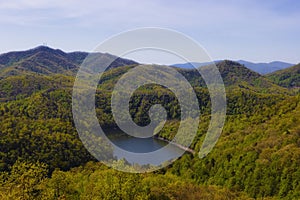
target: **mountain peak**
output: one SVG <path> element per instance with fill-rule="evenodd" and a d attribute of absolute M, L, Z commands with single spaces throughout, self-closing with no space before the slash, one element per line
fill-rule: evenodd
<path fill-rule="evenodd" d="M 49 74 L 61 74 L 74 75 L 77 71 L 81 64 L 89 53 L 85 52 L 77 52 L 67 53 L 59 49 L 54 49 L 47 46 L 37 46 L 37 47 L 24 51 L 18 51 L 6 53 L 0 55 L 0 79 L 12 75 L 16 75 L 26 73 Z M 107 59 L 107 57 L 116 59 L 111 63 L 110 68 L 113 68 L 121 66 L 137 64 L 135 61 L 125 59 L 114 56 L 109 54 L 95 53 L 94 55 L 103 57 L 103 60 Z"/>
<path fill-rule="evenodd" d="M 230 60 L 222 60 L 224 61 L 219 61 L 217 64 L 217 65 L 224 64 L 231 66 L 244 66 L 238 62 Z"/>
<path fill-rule="evenodd" d="M 44 50 L 55 50 L 49 47 L 44 45 L 39 45 L 41 46 L 38 46 L 32 49 L 33 50 L 41 50 L 39 51 Z"/>
<path fill-rule="evenodd" d="M 35 53 L 42 52 L 57 54 L 61 55 L 65 55 L 67 54 L 63 51 L 59 49 L 55 49 L 47 46 L 41 45 L 42 46 L 38 46 L 32 49 L 28 50 L 30 53 L 30 51 Z"/>

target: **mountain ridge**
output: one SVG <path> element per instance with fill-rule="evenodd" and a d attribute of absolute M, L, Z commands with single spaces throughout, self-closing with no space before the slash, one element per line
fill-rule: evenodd
<path fill-rule="evenodd" d="M 247 67 L 247 68 L 252 70 L 263 75 L 274 72 L 275 71 L 287 68 L 292 66 L 296 64 L 294 64 L 280 61 L 274 61 L 267 63 L 262 63 L 264 62 L 258 63 L 251 62 L 249 61 L 242 60 L 238 60 L 234 62 L 237 62 Z M 191 69 L 195 67 L 200 67 L 214 63 L 215 64 L 219 63 L 220 62 L 224 60 L 214 60 L 216 61 L 206 62 L 194 62 L 188 63 L 174 64 L 171 66 L 187 69 Z"/>
<path fill-rule="evenodd" d="M 273 61 L 266 63 L 267 62 L 262 62 L 256 63 L 243 60 L 239 60 L 236 62 L 238 62 L 245 65 L 246 67 L 255 71 L 259 73 L 264 75 L 270 73 L 274 72 L 275 71 L 287 68 L 292 66 L 296 64 L 294 64 L 280 61 Z"/>
<path fill-rule="evenodd" d="M 67 53 L 59 49 L 53 49 L 49 47 L 44 46 L 40 46 L 35 48 L 23 51 L 17 51 L 5 53 L 0 55 L 0 79 L 12 75 L 18 75 L 26 73 L 32 73 L 48 75 L 50 74 L 54 74 L 75 75 L 81 64 L 85 59 L 89 55 L 95 55 L 107 60 L 114 60 L 108 68 L 114 68 L 120 66 L 131 65 L 138 64 L 135 61 L 127 59 L 119 58 L 113 55 L 106 53 L 93 53 L 81 52 L 79 51 Z"/>
<path fill-rule="evenodd" d="M 286 93 L 287 89 L 274 84 L 265 76 L 259 74 L 234 61 L 226 60 L 216 64 L 224 80 L 227 100 L 227 114 L 222 133 L 214 149 L 205 157 L 201 159 L 191 154 L 185 154 L 170 166 L 154 173 L 150 173 L 146 176 L 122 177 L 128 175 L 101 168 L 95 174 L 90 176 L 101 162 L 90 163 L 95 160 L 84 147 L 76 130 L 72 113 L 72 88 L 75 77 L 73 75 L 30 73 L 24 72 L 16 76 L 9 76 L 0 80 L 0 124 L 1 128 L 0 141 L 0 169 L 3 180 L 0 187 L 0 197 L 6 197 L 17 190 L 13 199 L 22 198 L 23 190 L 31 191 L 30 196 L 34 199 L 44 199 L 44 194 L 51 195 L 56 198 L 55 191 L 63 191 L 60 196 L 67 194 L 70 199 L 83 198 L 87 197 L 83 190 L 89 193 L 103 191 L 103 184 L 93 181 L 91 186 L 89 180 L 108 182 L 114 181 L 116 187 L 109 185 L 105 188 L 113 188 L 113 195 L 120 184 L 120 179 L 126 183 L 133 183 L 129 191 L 136 191 L 136 181 L 154 182 L 158 184 L 157 189 L 153 190 L 153 194 L 157 194 L 161 190 L 162 195 L 152 199 L 166 199 L 164 195 L 168 190 L 162 184 L 168 176 L 179 177 L 186 183 L 192 183 L 196 185 L 211 185 L 228 188 L 232 191 L 248 195 L 252 199 L 260 198 L 275 199 L 300 199 L 300 172 L 299 168 L 300 162 L 300 94 L 292 94 Z M 159 136 L 170 140 L 176 135 L 180 122 L 180 106 L 172 92 L 163 87 L 155 85 L 138 89 L 132 96 L 128 107 L 133 120 L 138 124 L 145 125 L 149 122 L 148 110 L 152 105 L 161 104 L 166 109 L 168 116 L 167 121 Z M 103 73 L 103 79 L 95 93 L 95 112 L 101 126 L 108 128 L 115 128 L 115 124 L 111 109 L 111 97 L 114 86 L 120 77 L 135 66 L 129 66 L 113 68 Z M 195 139 L 190 147 L 198 152 L 203 144 L 210 122 L 210 95 L 202 80 L 198 70 L 177 69 L 191 84 L 197 96 L 201 113 L 198 130 Z M 182 195 L 177 180 L 167 180 L 168 185 L 176 184 L 170 191 L 175 191 Z M 77 63 L 85 56 L 79 52 L 70 55 Z M 229 196 L 227 191 L 224 198 L 215 198 L 211 196 L 204 199 L 242 199 L 237 196 Z M 197 197 L 180 196 L 176 194 L 173 199 L 202 199 Z M 186 192 L 193 194 L 197 190 L 192 190 L 192 185 L 185 185 Z M 29 61 L 40 56 L 35 54 L 23 60 Z M 42 171 L 37 166 L 44 165 L 50 170 Z M 23 177 L 29 177 L 29 183 L 35 183 L 34 186 L 25 182 Z M 99 172 L 103 175 L 108 174 L 106 178 L 99 180 Z M 62 54 L 58 51 L 55 55 L 60 58 Z M 56 182 L 65 184 L 58 188 Z M 208 66 L 199 70 L 210 70 Z M 149 184 L 149 190 L 153 189 L 153 184 Z M 94 189 L 95 182 L 100 186 Z M 120 164 L 127 167 L 123 160 Z M 44 179 L 38 178 L 44 173 Z M 32 191 L 33 187 L 40 189 Z M 221 194 L 217 191 L 212 193 Z M 112 180 L 112 176 L 117 178 Z"/>
<path fill-rule="evenodd" d="M 64 73 L 68 74 L 67 71 L 71 71 L 71 74 L 78 70 L 79 66 L 90 53 L 81 51 L 65 52 L 59 49 L 51 48 L 47 46 L 39 46 L 28 50 L 20 51 L 14 51 L 0 54 L 0 77 L 10 75 L 14 75 L 18 74 L 18 71 L 35 71 L 39 73 L 44 73 L 48 74 L 53 73 Z M 255 63 L 243 60 L 236 61 L 237 62 L 245 66 L 249 69 L 264 75 L 278 70 L 285 69 L 294 65 L 294 64 L 278 61 L 274 61 L 267 63 Z M 112 63 L 112 68 L 119 66 L 138 64 L 138 63 L 132 60 L 122 58 L 118 58 L 115 56 L 108 53 L 96 53 L 101 56 L 106 57 L 110 59 L 115 58 L 116 63 Z M 213 63 L 211 62 L 206 62 L 202 63 L 196 62 L 190 63 L 174 64 L 170 66 L 186 69 L 191 69 L 195 67 L 202 67 Z M 212 62 L 216 64 L 221 62 L 225 60 L 217 60 Z M 42 69 L 46 67 L 46 70 Z M 54 70 L 51 69 L 53 66 Z"/>

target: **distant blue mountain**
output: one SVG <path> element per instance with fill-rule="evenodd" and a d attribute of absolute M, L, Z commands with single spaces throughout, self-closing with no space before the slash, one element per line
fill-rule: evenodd
<path fill-rule="evenodd" d="M 235 62 L 237 62 L 252 70 L 261 74 L 266 74 L 271 73 L 275 71 L 287 68 L 292 66 L 296 64 L 293 64 L 279 61 L 275 61 L 268 63 L 255 63 L 247 61 L 241 60 L 239 60 Z M 191 62 L 193 63 L 189 63 L 175 64 L 171 66 L 187 69 L 191 69 L 195 67 L 192 66 L 199 67 L 211 64 L 212 62 L 205 62 L 201 63 L 197 62 Z M 217 60 L 213 62 L 215 63 L 215 64 L 221 61 L 222 60 Z"/>
<path fill-rule="evenodd" d="M 261 74 L 266 74 L 271 73 L 275 71 L 287 68 L 292 66 L 296 64 L 293 64 L 279 61 L 275 61 L 268 63 L 254 63 L 247 61 L 242 60 L 238 60 L 239 63 L 244 65 L 248 68 Z"/>
<path fill-rule="evenodd" d="M 185 69 L 192 69 L 196 67 L 196 68 L 208 65 L 213 63 L 214 62 L 216 65 L 219 62 L 223 61 L 221 60 L 215 60 L 217 61 L 208 62 L 201 62 L 203 63 L 197 62 L 184 63 L 178 64 L 174 64 L 171 66 Z"/>

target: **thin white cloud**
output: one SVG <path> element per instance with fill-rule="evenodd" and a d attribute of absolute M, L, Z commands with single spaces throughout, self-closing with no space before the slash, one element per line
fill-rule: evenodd
<path fill-rule="evenodd" d="M 1 1 L 0 2 L 0 9 L 9 9 L 18 10 L 35 9 L 39 9 L 55 7 L 66 7 L 69 3 L 69 5 L 73 2 L 69 0 L 62 1 L 56 0 L 21 0 L 7 1 L 3 0 Z"/>
<path fill-rule="evenodd" d="M 83 29 L 87 29 L 91 31 L 89 34 L 99 34 L 110 35 L 127 29 L 145 26 L 155 26 L 171 28 L 184 32 L 214 49 L 223 46 L 219 52 L 226 50 L 227 45 L 234 46 L 237 50 L 233 53 L 238 53 L 243 51 L 244 46 L 251 46 L 257 43 L 264 42 L 267 48 L 272 48 L 270 44 L 275 40 L 283 46 L 287 43 L 286 49 L 294 49 L 290 46 L 297 44 L 296 33 L 300 34 L 300 13 L 298 12 L 300 5 L 297 0 L 280 0 L 274 1 L 268 0 L 264 1 L 256 0 L 222 0 L 206 1 L 190 0 L 182 1 L 160 0 L 143 1 L 139 0 L 84 0 L 16 0 L 10 1 L 4 0 L 0 0 L 0 25 L 11 26 L 31 27 L 38 31 L 39 29 L 50 28 L 55 32 L 60 32 L 60 37 L 66 37 L 72 31 L 74 32 Z M 70 29 L 71 31 L 62 32 L 61 29 Z M 83 37 L 78 34 L 77 38 Z M 291 43 L 292 37 L 295 42 Z"/>
<path fill-rule="evenodd" d="M 121 1 L 114 0 L 106 1 L 89 0 L 85 1 L 77 0 L 17 0 L 13 1 L 0 1 L 1 21 L 3 22 L 14 23 L 19 24 L 21 20 L 25 23 L 38 25 L 53 21 L 58 22 L 65 19 L 76 19 L 78 24 L 91 26 L 98 25 L 135 26 L 163 26 L 188 28 L 193 27 L 206 28 L 225 27 L 232 24 L 233 28 L 240 26 L 256 26 L 273 27 L 278 25 L 283 26 L 295 26 L 299 21 L 299 15 L 294 16 L 290 15 L 283 16 L 268 8 L 257 1 L 178 1 L 180 2 L 172 1 L 155 0 L 149 1 L 125 0 Z"/>

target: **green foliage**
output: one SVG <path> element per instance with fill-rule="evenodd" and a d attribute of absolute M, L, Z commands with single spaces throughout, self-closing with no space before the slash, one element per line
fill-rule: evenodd
<path fill-rule="evenodd" d="M 19 157 L 32 162 L 39 161 L 49 164 L 51 171 L 55 168 L 60 168 L 66 170 L 72 167 L 77 166 L 93 159 L 91 155 L 85 150 L 78 136 L 72 120 L 70 91 L 62 90 L 54 90 L 41 93 L 36 93 L 30 98 L 23 99 L 0 104 L 0 122 L 1 126 L 0 135 L 0 147 L 1 151 L 0 158 L 0 163 L 1 170 L 7 170 Z"/>
<path fill-rule="evenodd" d="M 39 162 L 33 163 L 17 161 L 12 167 L 10 173 L 1 173 L 1 183 L 0 195 L 1 199 L 36 199 L 42 196 L 42 190 L 41 186 L 46 179 L 48 171 L 45 164 Z"/>
<path fill-rule="evenodd" d="M 62 75 L 58 75 L 46 76 L 31 74 L 27 74 L 25 75 L 15 76 L 11 76 L 4 79 L 0 79 L 0 89 L 1 87 L 0 96 L 0 102 L 22 99 L 30 96 L 33 94 L 42 90 L 54 90 L 60 88 L 73 88 L 73 80 L 74 78 Z"/>
<path fill-rule="evenodd" d="M 197 155 L 185 154 L 168 168 L 158 172 L 140 175 L 117 172 L 98 163 L 88 162 L 95 159 L 86 151 L 75 130 L 71 109 L 71 96 L 74 77 L 60 74 L 59 69 L 48 73 L 44 65 L 48 65 L 51 59 L 44 54 L 25 54 L 20 55 L 5 55 L 9 58 L 0 57 L 1 74 L 15 73 L 21 76 L 9 76 L 0 80 L 0 141 L 1 199 L 169 199 L 247 199 L 244 193 L 253 198 L 268 198 L 273 196 L 282 199 L 300 199 L 300 192 L 300 125 L 300 96 L 284 88 L 273 84 L 270 80 L 255 73 L 234 62 L 228 61 L 221 62 L 218 66 L 226 86 L 227 98 L 227 118 L 222 135 L 213 151 L 203 159 L 199 159 Z M 176 134 L 180 120 L 180 107 L 174 94 L 166 88 L 156 85 L 148 85 L 140 88 L 132 95 L 129 105 L 131 117 L 138 125 L 147 125 L 150 119 L 147 113 L 152 105 L 161 103 L 167 109 L 168 121 L 158 136 L 171 140 Z M 108 129 L 115 126 L 110 107 L 111 94 L 115 84 L 121 76 L 135 66 L 126 66 L 104 72 L 96 93 L 96 112 L 100 125 Z M 191 146 L 196 151 L 200 150 L 210 119 L 210 101 L 209 94 L 204 82 L 196 70 L 179 70 L 190 82 L 196 92 L 201 112 L 201 118 L 197 135 Z M 77 66 L 84 55 L 75 53 L 66 55 L 56 51 L 58 59 L 74 60 Z M 16 67 L 18 65 L 27 69 L 23 71 Z M 31 67 L 36 61 L 37 68 Z M 119 166 L 125 163 L 114 163 Z M 37 73 L 50 74 L 46 76 Z M 40 67 L 43 71 L 38 71 Z"/>
<path fill-rule="evenodd" d="M 90 199 L 109 200 L 114 199 L 135 200 L 159 200 L 164 199 L 168 200 L 175 199 L 215 199 L 219 200 L 232 199 L 249 199 L 245 194 L 231 191 L 228 189 L 215 186 L 199 186 L 192 182 L 170 174 L 132 174 L 120 172 L 108 168 L 99 163 L 88 163 L 83 167 L 75 168 L 69 171 L 65 172 L 59 170 L 55 170 L 50 178 L 45 177 L 46 171 L 44 165 L 40 163 L 34 164 L 30 164 L 22 162 L 17 162 L 13 167 L 11 174 L 6 176 L 6 180 L 1 182 L 0 194 L 3 199 Z"/>
<path fill-rule="evenodd" d="M 172 168 L 168 169 L 173 173 L 182 177 L 190 177 L 201 184 L 209 184 L 226 186 L 237 191 L 244 191 L 252 197 L 259 198 L 271 196 L 276 196 L 282 199 L 299 199 L 300 178 L 299 175 L 300 155 L 300 96 L 295 96 L 287 97 L 283 100 L 273 103 L 272 107 L 263 106 L 260 112 L 257 110 L 255 115 L 248 115 L 247 112 L 228 116 L 223 133 L 216 146 L 210 154 L 203 159 L 196 158 L 190 159 L 185 156 L 174 163 Z M 200 148 L 196 144 L 196 149 Z M 185 166 L 187 162 L 189 165 Z"/>
<path fill-rule="evenodd" d="M 66 53 L 60 50 L 56 49 L 52 49 L 45 46 L 41 46 L 36 48 L 25 51 L 16 52 L 12 52 L 0 55 L 0 79 L 15 75 L 34 74 L 45 75 L 62 74 L 67 75 L 74 76 L 78 70 L 81 64 L 89 54 L 85 52 L 78 52 Z M 110 68 L 115 68 L 120 66 L 131 65 L 136 65 L 137 63 L 133 61 L 121 58 L 108 54 L 94 53 L 95 56 L 100 57 L 104 62 L 104 64 L 106 60 L 113 60 L 109 67 Z"/>
<path fill-rule="evenodd" d="M 299 64 L 292 67 L 285 69 L 277 71 L 266 76 L 270 79 L 272 80 L 277 84 L 284 87 L 291 88 L 299 88 L 300 86 L 300 64 Z"/>

